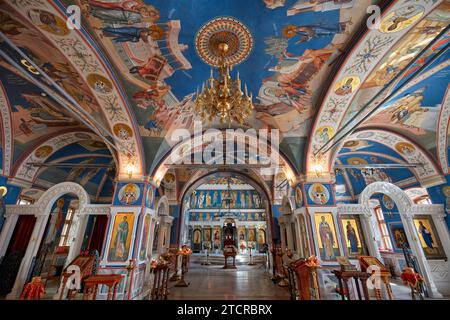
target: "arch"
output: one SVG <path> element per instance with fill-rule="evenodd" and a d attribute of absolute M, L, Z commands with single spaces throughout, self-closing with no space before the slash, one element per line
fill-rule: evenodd
<path fill-rule="evenodd" d="M 79 252 L 83 237 L 81 232 L 83 232 L 87 222 L 87 216 L 84 212 L 86 208 L 90 205 L 90 199 L 88 194 L 81 185 L 73 182 L 64 182 L 53 186 L 44 193 L 35 204 L 24 206 L 16 205 L 12 206 L 8 206 L 9 215 L 34 214 L 37 218 L 32 234 L 31 239 L 21 263 L 12 291 L 8 296 L 15 299 L 21 292 L 26 280 L 34 258 L 38 252 L 46 227 L 50 214 L 53 205 L 57 199 L 66 194 L 73 194 L 77 196 L 79 205 L 72 222 L 72 233 L 77 236 L 72 237 L 73 241 L 70 245 L 70 248 L 66 259 L 66 263 L 72 261 L 76 254 Z"/>
<path fill-rule="evenodd" d="M 261 198 L 265 197 L 267 212 L 266 220 L 269 222 L 266 231 L 269 230 L 272 240 L 275 233 L 272 207 L 273 203 L 270 191 L 263 181 L 258 181 L 252 176 L 248 174 L 230 169 L 231 170 L 218 170 L 206 173 L 202 173 L 199 177 L 196 177 L 187 182 L 179 198 L 181 203 L 179 221 L 177 228 L 177 240 L 181 243 L 184 231 L 183 228 L 185 216 L 184 215 L 186 211 L 189 207 L 189 202 L 184 199 L 190 194 L 190 192 L 202 184 L 205 178 L 212 175 L 217 174 L 222 174 L 226 175 L 233 174 L 241 176 L 248 180 L 248 184 L 252 186 L 262 196 Z"/>
<path fill-rule="evenodd" d="M 406 193 L 398 187 L 388 182 L 374 182 L 366 187 L 359 197 L 359 206 L 365 216 L 368 217 L 372 216 L 370 205 L 370 199 L 374 194 L 379 193 L 385 194 L 391 198 L 397 206 L 410 248 L 414 256 L 416 256 L 420 269 L 420 271 L 425 280 L 430 297 L 443 297 L 438 291 L 433 280 L 431 270 L 426 258 L 418 236 L 417 230 L 414 225 L 413 219 L 414 203 Z"/>
<path fill-rule="evenodd" d="M 290 215 L 294 213 L 295 207 L 293 203 L 292 199 L 286 196 L 283 196 L 282 200 L 282 204 L 283 214 L 288 215 Z"/>
<path fill-rule="evenodd" d="M 41 215 L 49 215 L 54 202 L 63 195 L 68 194 L 73 194 L 77 196 L 79 203 L 78 211 L 81 212 L 84 208 L 90 204 L 90 199 L 89 195 L 80 184 L 73 182 L 64 182 L 53 186 L 46 191 L 38 200 L 35 205 L 38 209 Z"/>
<path fill-rule="evenodd" d="M 3 139 L 0 139 L 0 143 L 3 143 L 3 164 L 0 169 L 0 173 L 3 173 L 6 177 L 10 174 L 13 146 L 12 122 L 11 113 L 11 107 L 4 87 L 0 80 L 0 118 L 2 122 L 0 125 L 3 135 Z"/>
<path fill-rule="evenodd" d="M 382 193 L 388 195 L 396 204 L 398 208 L 401 215 L 411 215 L 411 208 L 414 204 L 407 194 L 401 189 L 395 185 L 388 182 L 375 182 L 368 185 L 359 196 L 359 203 L 362 207 L 365 215 L 371 216 L 370 200 L 373 195 L 377 193 Z"/>
<path fill-rule="evenodd" d="M 250 152 L 256 150 L 256 148 L 265 150 L 268 154 L 265 156 L 258 153 L 259 161 L 265 161 L 269 163 L 270 167 L 260 169 L 266 174 L 274 174 L 279 167 L 284 172 L 287 179 L 291 185 L 295 184 L 297 172 L 287 157 L 279 151 L 279 141 L 271 141 L 267 136 L 265 142 L 262 138 L 258 140 L 258 135 L 253 132 L 236 129 L 231 133 L 226 130 L 211 129 L 191 135 L 188 130 L 182 130 L 178 133 L 184 138 L 182 140 L 175 143 L 170 147 L 156 164 L 150 174 L 155 184 L 158 187 L 170 166 L 185 161 L 190 162 L 192 156 L 198 154 L 202 156 L 206 147 L 204 139 L 213 139 L 217 135 L 221 135 L 221 142 L 223 146 L 223 163 L 231 167 L 235 163 L 242 166 L 246 159 L 245 157 L 246 151 Z M 236 147 L 232 147 L 234 151 L 242 150 L 245 158 L 240 158 L 241 154 L 237 157 L 233 157 L 233 163 L 228 163 L 226 152 L 230 141 L 236 143 Z M 203 157 L 199 164 L 204 164 Z M 251 144 L 253 140 L 256 145 Z"/>
<path fill-rule="evenodd" d="M 163 195 L 159 200 L 157 205 L 156 210 L 157 217 L 164 216 L 169 216 L 169 202 L 167 196 Z"/>
<path fill-rule="evenodd" d="M 441 166 L 442 171 L 446 174 L 450 173 L 449 169 L 448 156 L 448 150 L 449 146 L 448 143 L 448 139 L 450 124 L 450 87 L 448 87 L 442 103 L 437 126 L 437 137 L 436 137 L 438 156 Z"/>
<path fill-rule="evenodd" d="M 66 146 L 83 140 L 89 139 L 100 140 L 98 136 L 86 130 L 78 130 L 60 133 L 50 138 L 46 137 L 35 145 L 34 147 L 30 148 L 28 152 L 23 154 L 17 161 L 17 165 L 13 169 L 13 174 L 14 178 L 20 181 L 33 182 L 36 178 L 39 171 L 40 167 L 30 165 L 29 162 L 43 163 L 54 153 Z"/>
<path fill-rule="evenodd" d="M 120 83 L 113 73 L 112 68 L 106 58 L 97 52 L 95 47 L 87 36 L 86 30 L 83 27 L 80 31 L 68 29 L 68 34 L 63 38 L 60 36 L 47 31 L 38 27 L 26 13 L 32 10 L 44 10 L 49 12 L 64 22 L 68 19 L 63 10 L 56 4 L 50 1 L 45 2 L 17 2 L 10 4 L 14 9 L 16 14 L 20 16 L 22 21 L 27 21 L 29 25 L 33 27 L 42 35 L 65 56 L 68 62 L 77 72 L 86 84 L 89 76 L 96 75 L 103 77 L 110 85 L 110 90 L 103 92 L 96 90 L 93 86 L 89 86 L 91 92 L 98 103 L 106 120 L 110 135 L 114 137 L 116 146 L 118 151 L 118 174 L 128 177 L 128 170 L 133 166 L 133 176 L 140 176 L 145 173 L 144 158 L 142 154 L 142 143 L 136 121 L 131 110 Z M 112 129 L 116 126 L 126 127 L 128 134 L 126 138 L 122 138 Z"/>
<path fill-rule="evenodd" d="M 336 159 L 345 142 L 353 140 L 366 140 L 376 142 L 386 146 L 397 153 L 406 163 L 411 164 L 420 163 L 425 165 L 411 168 L 420 183 L 424 187 L 429 187 L 445 183 L 445 179 L 442 174 L 441 170 L 427 150 L 424 149 L 418 144 L 412 140 L 402 135 L 386 130 L 382 130 L 374 128 L 364 128 L 352 134 L 340 144 L 333 156 L 329 169 L 332 170 Z M 408 148 L 403 149 L 402 145 Z"/>
<path fill-rule="evenodd" d="M 307 173 L 314 171 L 314 165 L 320 165 L 325 168 L 329 168 L 332 154 L 329 151 L 319 157 L 314 155 L 325 142 L 320 139 L 321 133 L 321 128 L 328 127 L 333 131 L 332 136 L 338 131 L 349 109 L 363 86 L 365 82 L 383 60 L 391 54 L 393 49 L 411 29 L 423 20 L 433 9 L 439 5 L 442 1 L 431 2 L 426 0 L 419 0 L 414 4 L 423 7 L 422 15 L 413 23 L 406 28 L 393 33 L 384 33 L 378 28 L 374 28 L 368 29 L 362 37 L 357 45 L 353 47 L 350 53 L 345 60 L 331 82 L 329 88 L 326 92 L 320 106 L 311 129 L 311 135 L 308 142 L 306 161 L 306 167 Z M 350 93 L 342 95 L 337 94 L 335 88 L 338 87 L 339 83 L 347 78 L 354 76 L 357 73 L 359 79 L 359 83 Z M 405 5 L 402 1 L 395 1 L 387 7 L 382 14 L 381 20 Z"/>

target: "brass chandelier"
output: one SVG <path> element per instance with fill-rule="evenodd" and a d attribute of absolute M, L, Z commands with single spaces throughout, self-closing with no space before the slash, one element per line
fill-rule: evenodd
<path fill-rule="evenodd" d="M 252 101 L 252 94 L 248 95 L 247 85 L 244 83 L 244 93 L 241 89 L 241 82 L 238 72 L 236 80 L 232 80 L 230 73 L 232 66 L 226 64 L 225 57 L 228 51 L 228 44 L 224 43 L 220 43 L 216 46 L 220 56 L 218 70 L 218 75 L 216 79 L 212 70 L 210 77 L 202 86 L 201 94 L 197 89 L 195 101 L 195 112 L 204 120 L 213 121 L 215 117 L 219 117 L 221 123 L 227 122 L 229 125 L 234 120 L 242 124 L 247 117 L 251 114 L 254 107 Z"/>

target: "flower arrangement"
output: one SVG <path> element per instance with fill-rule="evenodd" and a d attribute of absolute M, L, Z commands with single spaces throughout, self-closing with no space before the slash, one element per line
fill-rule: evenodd
<path fill-rule="evenodd" d="M 154 259 L 152 259 L 150 263 L 151 270 L 152 269 L 156 269 L 158 265 L 158 261 Z"/>
<path fill-rule="evenodd" d="M 316 256 L 314 255 L 310 256 L 310 257 L 306 259 L 306 266 L 311 267 L 320 267 L 320 263 Z"/>
<path fill-rule="evenodd" d="M 186 245 L 184 245 L 178 250 L 177 254 L 182 255 L 190 255 L 192 254 L 192 250 Z"/>
<path fill-rule="evenodd" d="M 418 273 L 415 273 L 414 269 L 410 267 L 405 268 L 405 269 L 401 275 L 401 279 L 402 279 L 405 285 L 409 285 L 415 288 L 416 287 L 420 284 L 424 282 L 424 280 L 422 276 Z"/>

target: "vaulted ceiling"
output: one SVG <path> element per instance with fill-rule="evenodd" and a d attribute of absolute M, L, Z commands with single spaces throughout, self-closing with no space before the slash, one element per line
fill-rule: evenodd
<path fill-rule="evenodd" d="M 427 169 L 408 169 L 389 172 L 393 180 L 415 179 L 422 185 L 438 184 L 449 170 L 449 105 L 448 90 L 449 70 L 448 34 L 442 33 L 450 21 L 450 2 L 445 0 L 389 1 L 352 0 L 340 1 L 270 0 L 241 1 L 173 0 L 133 1 L 87 0 L 8 0 L 0 2 L 0 102 L 2 122 L 1 170 L 3 174 L 40 186 L 69 178 L 70 170 L 26 166 L 31 162 L 63 162 L 102 164 L 116 169 L 91 170 L 79 175 L 98 197 L 109 192 L 94 190 L 99 183 L 109 189 L 115 174 L 126 178 L 130 166 L 134 168 L 133 177 L 149 176 L 172 148 L 171 133 L 178 128 L 193 130 L 194 120 L 199 120 L 193 110 L 193 97 L 198 87 L 209 77 L 210 67 L 199 56 L 209 44 L 195 42 L 200 30 L 219 30 L 219 36 L 250 51 L 234 68 L 253 94 L 255 110 L 243 125 L 233 127 L 279 129 L 281 134 L 280 152 L 296 174 L 308 174 L 317 163 L 332 171 L 335 164 L 345 164 L 356 159 L 387 163 L 413 163 L 418 159 Z M 81 10 L 81 29 L 71 29 L 66 25 L 69 5 L 77 5 Z M 379 24 L 367 26 L 367 6 L 377 4 L 383 11 Z M 360 176 L 347 173 L 346 183 L 359 184 Z M 101 142 L 103 146 L 94 150 L 89 145 Z M 212 125 L 204 121 L 204 129 Z"/>

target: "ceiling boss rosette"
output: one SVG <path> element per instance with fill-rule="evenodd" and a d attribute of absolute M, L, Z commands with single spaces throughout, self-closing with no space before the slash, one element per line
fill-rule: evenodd
<path fill-rule="evenodd" d="M 242 84 L 238 73 L 235 80 L 232 79 L 230 72 L 233 66 L 238 64 L 245 60 L 249 55 L 253 47 L 253 38 L 248 28 L 238 21 L 232 18 L 226 17 L 220 17 L 210 21 L 203 26 L 196 35 L 195 42 L 196 49 L 199 56 L 205 63 L 218 69 L 218 74 L 215 79 L 212 69 L 209 79 L 203 83 L 201 92 L 197 91 L 195 102 L 195 110 L 203 120 L 207 120 L 211 122 L 218 116 L 221 123 L 236 121 L 242 123 L 252 112 L 254 108 L 252 101 L 252 94 L 248 93 L 247 87 L 244 83 L 244 91 L 242 91 Z"/>

